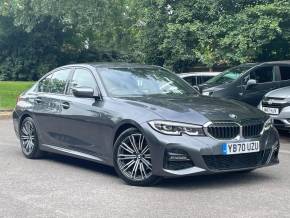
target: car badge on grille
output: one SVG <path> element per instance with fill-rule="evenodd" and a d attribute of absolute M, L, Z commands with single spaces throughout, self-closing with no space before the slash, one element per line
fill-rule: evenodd
<path fill-rule="evenodd" d="M 233 114 L 229 114 L 229 117 L 233 119 L 237 119 L 238 118 L 237 115 Z"/>

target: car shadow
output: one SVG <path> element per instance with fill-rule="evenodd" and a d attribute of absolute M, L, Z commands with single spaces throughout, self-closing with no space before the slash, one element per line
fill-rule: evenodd
<path fill-rule="evenodd" d="M 162 182 L 158 184 L 158 187 L 168 189 L 166 188 L 183 189 L 194 188 L 198 189 L 209 188 L 227 188 L 231 187 L 244 185 L 255 184 L 270 181 L 276 178 L 271 175 L 267 174 L 258 170 L 252 172 L 246 173 L 238 173 L 240 172 L 229 173 L 215 174 L 207 175 L 191 176 L 178 178 L 166 179 L 162 180 Z"/>
<path fill-rule="evenodd" d="M 83 169 L 94 172 L 106 174 L 112 176 L 117 177 L 117 175 L 113 167 L 107 166 L 100 163 L 98 163 L 90 161 L 72 157 L 61 155 L 52 153 L 48 153 L 42 158 L 50 161 L 57 162 L 63 164 L 72 166 L 78 168 Z"/>
<path fill-rule="evenodd" d="M 167 178 L 160 181 L 154 188 L 163 189 L 176 189 L 180 190 L 194 188 L 196 189 L 221 188 L 238 186 L 248 184 L 253 184 L 275 179 L 276 178 L 272 176 L 258 170 L 250 173 L 231 173 L 217 174 L 207 175 L 191 176 L 176 178 Z M 90 171 L 94 173 L 101 173 L 107 176 L 111 176 L 117 178 L 118 180 L 118 176 L 115 171 L 113 167 L 112 167 L 89 161 L 61 155 L 49 153 L 45 155 L 45 160 L 56 162 L 67 165 L 86 170 Z M 119 180 L 121 185 L 126 185 L 120 178 Z"/>

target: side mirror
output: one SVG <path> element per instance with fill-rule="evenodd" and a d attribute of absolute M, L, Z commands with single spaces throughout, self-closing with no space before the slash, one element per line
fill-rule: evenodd
<path fill-rule="evenodd" d="M 248 81 L 246 85 L 246 89 L 247 89 L 257 84 L 257 81 L 253 79 L 252 79 L 248 80 Z"/>
<path fill-rule="evenodd" d="M 89 87 L 76 87 L 72 89 L 72 92 L 75 97 L 84 98 L 99 98 L 99 95 L 95 95 L 94 93 L 94 89 Z"/>

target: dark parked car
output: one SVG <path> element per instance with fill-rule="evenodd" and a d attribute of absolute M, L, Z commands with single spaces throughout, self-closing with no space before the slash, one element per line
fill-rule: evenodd
<path fill-rule="evenodd" d="M 276 129 L 272 127 L 272 122 L 268 115 L 253 107 L 239 102 L 218 99 L 200 95 L 187 83 L 174 74 L 160 67 L 130 64 L 78 64 L 58 68 L 47 74 L 29 90 L 20 96 L 13 114 L 15 130 L 20 139 L 23 154 L 28 158 L 39 158 L 44 152 L 53 152 L 94 161 L 113 166 L 120 177 L 128 183 L 134 185 L 149 185 L 155 183 L 162 177 L 175 177 L 196 174 L 215 173 L 237 171 L 248 171 L 261 167 L 273 165 L 278 163 L 279 139 Z"/>
<path fill-rule="evenodd" d="M 245 102 L 254 106 L 257 106 L 260 102 L 265 94 L 272 90 L 280 88 L 287 86 L 290 86 L 290 61 L 280 61 L 278 62 L 255 63 L 253 64 L 244 64 L 227 70 L 215 77 L 211 79 L 204 84 L 199 87 L 203 95 L 215 96 L 216 97 L 221 97 L 229 99 L 233 99 Z"/>

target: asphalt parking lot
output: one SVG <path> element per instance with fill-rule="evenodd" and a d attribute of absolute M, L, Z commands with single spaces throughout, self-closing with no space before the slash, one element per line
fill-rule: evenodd
<path fill-rule="evenodd" d="M 0 120 L 0 217 L 108 217 L 290 217 L 290 133 L 281 134 L 281 142 L 280 165 L 273 167 L 260 169 L 248 174 L 240 174 L 218 175 L 191 177 L 165 180 L 155 187 L 132 187 L 124 184 L 117 176 L 112 168 L 81 160 L 55 155 L 50 155 L 40 160 L 28 160 L 22 156 L 17 138 L 15 137 L 11 120 Z"/>

